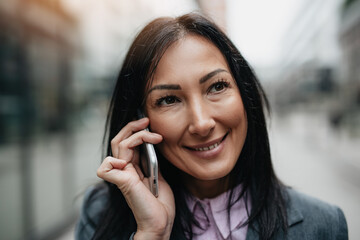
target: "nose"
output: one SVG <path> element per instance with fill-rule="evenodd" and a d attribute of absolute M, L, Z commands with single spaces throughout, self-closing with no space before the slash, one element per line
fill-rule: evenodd
<path fill-rule="evenodd" d="M 216 123 L 212 116 L 210 111 L 204 105 L 204 103 L 195 103 L 190 109 L 190 117 L 189 132 L 192 134 L 198 135 L 202 137 L 206 137 L 207 136 L 212 132 L 214 128 Z"/>

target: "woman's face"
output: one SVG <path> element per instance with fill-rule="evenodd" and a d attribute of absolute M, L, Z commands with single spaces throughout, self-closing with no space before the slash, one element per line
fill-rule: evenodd
<path fill-rule="evenodd" d="M 212 180 L 219 179 L 228 175 L 235 165 L 243 147 L 247 132 L 247 119 L 240 93 L 226 61 L 221 52 L 209 41 L 199 36 L 187 35 L 186 37 L 175 42 L 168 48 L 158 64 L 153 81 L 148 88 L 148 96 L 146 100 L 146 109 L 150 122 L 151 131 L 161 134 L 164 140 L 157 146 L 166 159 L 182 171 L 199 180 Z"/>

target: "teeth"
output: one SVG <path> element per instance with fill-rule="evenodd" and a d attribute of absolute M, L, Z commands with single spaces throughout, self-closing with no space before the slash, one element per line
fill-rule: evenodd
<path fill-rule="evenodd" d="M 197 151 L 207 151 L 217 147 L 219 144 L 220 143 L 216 143 L 208 147 L 198 148 L 194 149 Z"/>

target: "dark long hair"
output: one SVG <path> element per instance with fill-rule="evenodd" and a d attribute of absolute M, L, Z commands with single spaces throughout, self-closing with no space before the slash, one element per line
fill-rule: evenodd
<path fill-rule="evenodd" d="M 175 18 L 159 18 L 149 23 L 137 36 L 130 48 L 124 61 L 115 86 L 108 113 L 104 138 L 105 155 L 111 155 L 111 147 L 110 142 L 121 129 L 129 122 L 133 120 L 137 109 L 142 105 L 147 82 L 151 80 L 158 63 L 168 47 L 173 43 L 189 34 L 200 35 L 214 44 L 223 54 L 237 83 L 247 115 L 248 129 L 245 143 L 238 160 L 230 175 L 230 182 L 232 188 L 238 184 L 242 184 L 242 191 L 234 198 L 238 200 L 248 193 L 251 200 L 251 212 L 247 223 L 259 233 L 260 239 L 270 239 L 276 231 L 281 228 L 286 231 L 286 209 L 283 192 L 283 186 L 277 178 L 272 167 L 267 129 L 264 114 L 264 109 L 269 107 L 265 94 L 252 69 L 234 45 L 228 38 L 212 21 L 196 13 L 191 13 Z M 94 239 L 109 239 L 113 237 L 127 240 L 131 233 L 136 231 L 136 222 L 131 211 L 119 189 L 112 183 L 106 182 L 100 187 L 108 189 L 109 200 L 102 215 L 102 221 L 97 227 Z M 176 215 L 172 232 L 171 239 L 186 239 L 186 235 L 192 237 L 191 225 L 194 221 L 193 217 L 185 203 L 186 190 L 179 180 L 179 170 L 166 160 L 158 151 L 160 170 L 165 169 L 162 173 L 174 192 L 176 208 Z M 230 209 L 230 200 L 227 208 Z"/>

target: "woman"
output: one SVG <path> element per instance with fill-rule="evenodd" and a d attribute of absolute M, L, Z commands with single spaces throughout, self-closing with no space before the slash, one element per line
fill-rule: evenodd
<path fill-rule="evenodd" d="M 340 209 L 303 195 L 285 187 L 277 178 L 272 167 L 268 138 L 263 108 L 264 104 L 268 106 L 264 93 L 251 68 L 233 44 L 215 24 L 198 14 L 189 14 L 176 18 L 160 18 L 149 23 L 138 35 L 129 50 L 119 75 L 110 106 L 107 121 L 106 157 L 97 171 L 98 176 L 106 181 L 86 193 L 81 217 L 76 230 L 77 239 L 298 239 L 347 239 L 346 221 Z M 159 195 L 157 199 L 149 190 L 149 185 L 139 166 L 139 146 L 145 142 L 155 144 L 159 163 Z M 142 109 L 147 117 L 136 121 L 136 109 Z M 150 132 L 142 130 L 150 127 Z"/>

